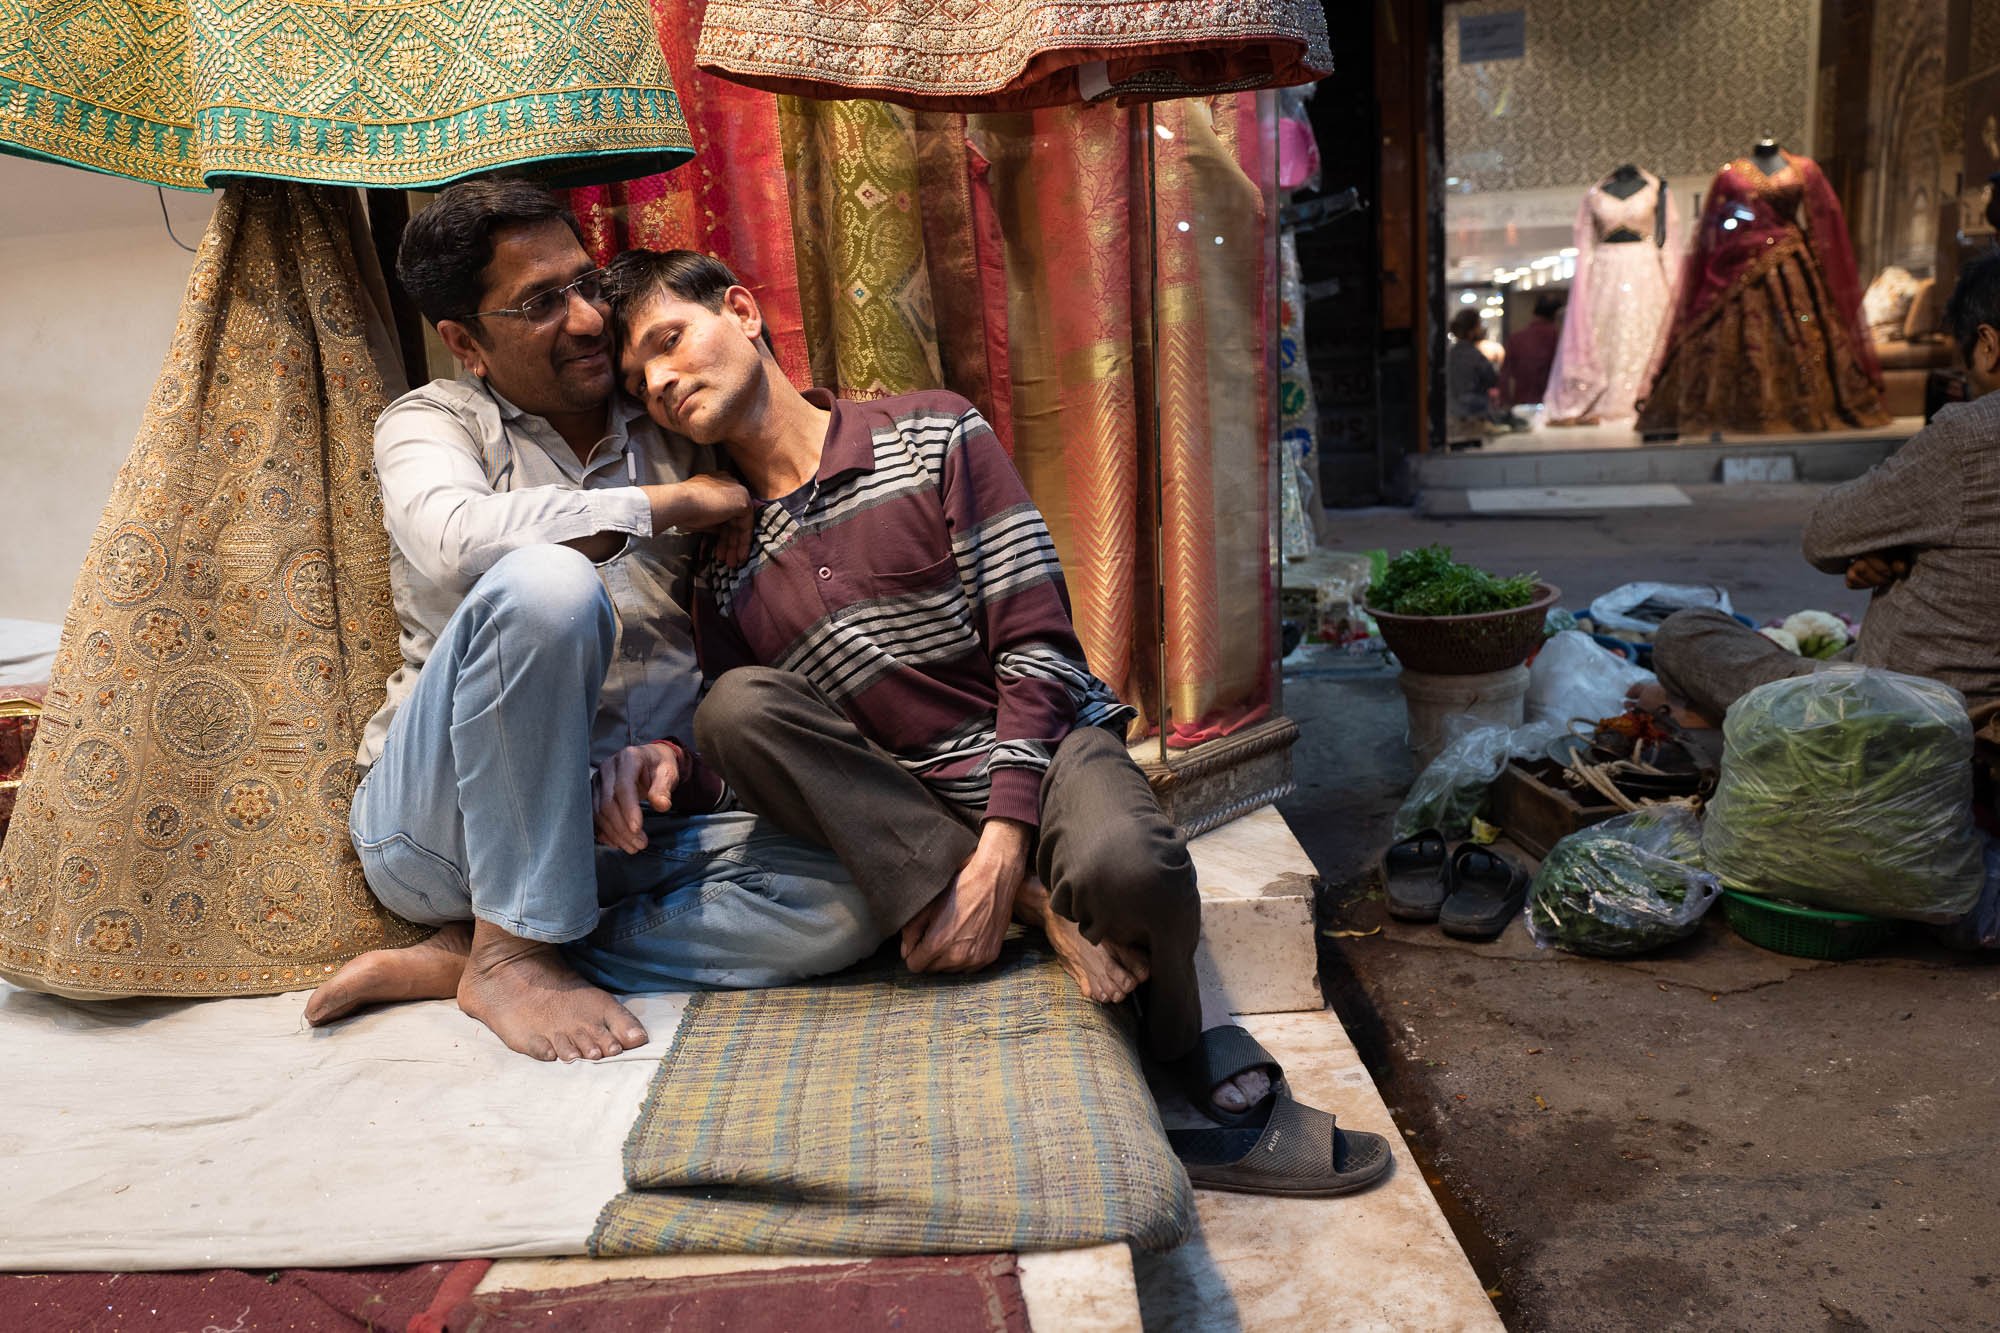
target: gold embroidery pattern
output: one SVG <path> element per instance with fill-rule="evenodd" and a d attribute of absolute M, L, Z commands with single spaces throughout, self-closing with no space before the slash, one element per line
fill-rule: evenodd
<path fill-rule="evenodd" d="M 772 91 L 824 97 L 874 96 L 912 106 L 951 109 L 971 99 L 994 99 L 987 109 L 1024 109 L 1080 100 L 1075 67 L 1094 61 L 1108 61 L 1106 97 L 1176 97 L 1313 81 L 1332 70 L 1324 8 L 1315 0 L 1248 0 L 1228 5 L 1202 0 L 710 0 L 695 58 L 700 69 Z"/>
<path fill-rule="evenodd" d="M 0 149 L 190 190 L 232 175 L 372 186 L 433 187 L 470 174 L 534 161 L 570 181 L 613 179 L 669 169 L 691 155 L 688 128 L 668 77 L 647 6 L 631 0 L 351 0 L 140 0 L 108 6 L 97 0 L 0 0 Z"/>
<path fill-rule="evenodd" d="M 350 196 L 334 189 L 249 181 L 225 190 L 194 266 L 175 339 L 130 458 L 120 472 L 69 610 L 38 737 L 0 856 L 0 975 L 25 987 L 85 997 L 262 993 L 307 986 L 362 949 L 411 942 L 422 932 L 384 912 L 366 892 L 344 828 L 360 725 L 373 713 L 397 656 L 386 539 L 372 495 L 372 422 L 397 387 L 380 367 L 396 364 L 356 257 Z"/>

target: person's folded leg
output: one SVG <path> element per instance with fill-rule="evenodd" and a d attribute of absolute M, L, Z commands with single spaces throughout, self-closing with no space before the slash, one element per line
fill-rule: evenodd
<path fill-rule="evenodd" d="M 564 956 L 580 975 L 609 991 L 633 992 L 780 986 L 839 971 L 875 953 L 886 936 L 872 921 L 869 903 L 831 851 L 788 836 L 770 822 L 740 811 L 684 818 L 650 813 L 645 823 L 649 846 L 634 856 L 603 847 L 598 852 L 603 915 L 591 934 L 564 947 Z"/>
<path fill-rule="evenodd" d="M 697 711 L 695 727 L 698 750 L 731 786 L 741 803 L 795 837 L 831 849 L 859 883 L 882 935 L 894 932 L 952 883 L 977 844 L 977 836 L 891 755 L 868 739 L 803 676 L 773 668 L 740 666 L 718 677 Z"/>
<path fill-rule="evenodd" d="M 1794 654 L 1731 616 L 1710 609 L 1688 609 L 1669 615 L 1654 636 L 1653 670 L 1669 695 L 1684 701 L 1697 713 L 1719 725 L 1728 709 L 1739 697 L 1762 684 L 1812 673 L 1819 663 Z"/>
<path fill-rule="evenodd" d="M 349 827 L 371 888 L 392 911 L 421 924 L 483 919 L 522 939 L 558 944 L 589 932 L 597 918 L 597 895 L 589 785 L 591 729 L 615 634 L 615 613 L 588 558 L 564 546 L 538 546 L 510 552 L 481 577 L 447 625 L 353 804 Z"/>
<path fill-rule="evenodd" d="M 1145 1050 L 1156 1059 L 1173 1060 L 1191 1051 L 1201 1030 L 1201 1010 L 1193 958 L 1200 931 L 1200 907 L 1194 868 L 1181 834 L 1159 807 L 1147 781 L 1118 737 L 1103 728 L 1084 728 L 1062 741 L 1043 781 L 1037 872 L 1050 892 L 1053 911 L 1077 923 L 1085 939 L 1135 953 L 1144 957 L 1150 978 L 1139 990 Z"/>

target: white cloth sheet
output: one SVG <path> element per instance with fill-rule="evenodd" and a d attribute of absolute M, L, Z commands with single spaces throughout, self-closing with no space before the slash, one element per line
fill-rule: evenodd
<path fill-rule="evenodd" d="M 0 1271 L 359 1265 L 471 1257 L 581 1254 L 601 1208 L 623 1187 L 621 1152 L 654 1072 L 676 1033 L 688 995 L 638 997 L 628 1001 L 652 1037 L 646 1047 L 597 1064 L 544 1064 L 513 1053 L 448 1000 L 390 1006 L 320 1031 L 303 1023 L 304 992 L 262 998 L 84 1004 L 0 987 Z"/>
<path fill-rule="evenodd" d="M 54 623 L 27 620 L 0 618 L 0 683 L 36 683 L 48 680 L 59 643 L 61 626 Z"/>

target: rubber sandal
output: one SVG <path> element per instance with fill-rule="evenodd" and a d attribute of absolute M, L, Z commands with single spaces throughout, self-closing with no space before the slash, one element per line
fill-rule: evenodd
<path fill-rule="evenodd" d="M 1229 1023 L 1203 1030 L 1194 1049 L 1171 1065 L 1172 1073 L 1191 1105 L 1212 1121 L 1227 1127 L 1249 1123 L 1259 1116 L 1262 1108 L 1272 1100 L 1271 1094 L 1241 1112 L 1230 1112 L 1213 1105 L 1214 1087 L 1245 1072 L 1260 1068 L 1267 1069 L 1274 1089 L 1283 1077 L 1281 1065 L 1243 1027 Z"/>
<path fill-rule="evenodd" d="M 1445 871 L 1449 892 L 1439 912 L 1438 921 L 1443 932 L 1456 937 L 1484 940 L 1499 936 L 1513 917 L 1522 911 L 1529 879 L 1519 867 L 1486 848 L 1465 844 L 1454 853 Z"/>
<path fill-rule="evenodd" d="M 1333 1115 L 1297 1102 L 1282 1083 L 1259 1107 L 1256 1123 L 1232 1127 L 1205 1127 L 1166 1131 L 1168 1139 L 1196 1188 L 1273 1196 L 1324 1197 L 1350 1194 L 1375 1184 L 1391 1171 L 1394 1158 L 1386 1139 L 1370 1132 L 1340 1130 Z"/>
<path fill-rule="evenodd" d="M 1399 920 L 1418 922 L 1436 921 L 1447 892 L 1443 876 L 1447 866 L 1446 843 L 1437 829 L 1426 829 L 1391 846 L 1383 855 L 1382 866 L 1389 915 Z"/>

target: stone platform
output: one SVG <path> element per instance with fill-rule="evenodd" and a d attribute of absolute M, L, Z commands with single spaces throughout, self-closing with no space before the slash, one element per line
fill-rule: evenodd
<path fill-rule="evenodd" d="M 1282 817 L 1268 806 L 1192 840 L 1203 900 L 1204 935 L 1198 960 L 1205 992 L 1220 990 L 1246 1026 L 1280 1060 L 1299 1098 L 1334 1113 L 1344 1126 L 1384 1134 L 1396 1150 L 1396 1170 L 1385 1183 L 1360 1195 L 1333 1199 L 1283 1199 L 1203 1191 L 1196 1194 L 1199 1224 L 1195 1239 L 1168 1255 L 1133 1254 L 1118 1246 L 1020 1256 L 1023 1288 L 1036 1333 L 1137 1333 L 1141 1329 L 1187 1331 L 1421 1330 L 1425 1333 L 1500 1329 L 1501 1324 L 1336 1015 L 1323 1006 L 1316 973 L 1313 914 L 1316 871 Z M 565 1288 L 637 1276 L 656 1279 L 839 1261 L 748 1255 L 615 1260 L 563 1259 L 502 1261 L 489 1270 L 480 1290 Z"/>

